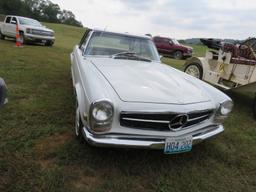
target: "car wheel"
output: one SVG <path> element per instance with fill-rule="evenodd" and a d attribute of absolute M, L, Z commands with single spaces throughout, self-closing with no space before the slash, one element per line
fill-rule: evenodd
<path fill-rule="evenodd" d="M 184 72 L 190 75 L 199 79 L 202 79 L 203 74 L 203 70 L 200 64 L 196 63 L 192 63 L 188 65 L 187 65 L 184 70 Z"/>
<path fill-rule="evenodd" d="M 256 98 L 255 96 L 253 107 L 253 113 L 255 120 L 256 118 Z"/>
<path fill-rule="evenodd" d="M 75 135 L 78 140 L 82 142 L 83 141 L 84 141 L 82 133 L 83 124 L 81 119 L 78 103 L 78 101 L 76 101 L 76 108 L 75 123 Z"/>
<path fill-rule="evenodd" d="M 175 51 L 174 54 L 174 58 L 177 59 L 182 59 L 183 57 L 183 53 L 180 51 Z"/>
<path fill-rule="evenodd" d="M 54 42 L 52 41 L 47 41 L 45 44 L 45 46 L 53 46 Z"/>
<path fill-rule="evenodd" d="M 25 44 L 26 42 L 25 41 L 25 37 L 23 33 L 21 31 L 20 36 L 20 42 L 21 44 Z"/>
<path fill-rule="evenodd" d="M 0 39 L 4 40 L 5 38 L 5 37 L 0 31 Z"/>

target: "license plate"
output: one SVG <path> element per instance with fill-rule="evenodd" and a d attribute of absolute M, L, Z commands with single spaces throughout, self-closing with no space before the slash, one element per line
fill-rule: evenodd
<path fill-rule="evenodd" d="M 193 136 L 188 136 L 186 137 L 171 138 L 167 138 L 165 142 L 165 146 L 164 151 L 165 154 L 170 154 L 181 153 L 191 151 L 192 147 Z"/>

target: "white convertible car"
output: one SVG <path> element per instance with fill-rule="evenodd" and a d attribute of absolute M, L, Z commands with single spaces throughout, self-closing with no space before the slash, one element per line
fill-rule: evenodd
<path fill-rule="evenodd" d="M 84 140 L 93 145 L 119 147 L 161 149 L 167 154 L 184 152 L 192 150 L 192 145 L 221 133 L 224 129 L 222 124 L 224 120 L 232 110 L 233 103 L 231 99 L 220 91 L 202 81 L 166 65 L 161 63 L 160 59 L 155 46 L 151 39 L 147 37 L 116 33 L 97 30 L 87 30 L 79 45 L 75 46 L 71 56 L 71 69 L 73 84 L 77 101 L 76 110 L 76 119 L 75 132 L 77 137 Z"/>

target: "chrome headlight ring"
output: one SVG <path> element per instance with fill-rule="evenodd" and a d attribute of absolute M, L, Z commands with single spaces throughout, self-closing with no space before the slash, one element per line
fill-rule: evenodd
<path fill-rule="evenodd" d="M 220 115 L 225 116 L 226 116 L 232 111 L 233 107 L 233 101 L 231 100 L 227 100 L 229 101 L 226 101 L 220 104 L 219 111 Z"/>
<path fill-rule="evenodd" d="M 220 104 L 218 110 L 216 112 L 215 121 L 219 123 L 223 123 L 223 122 L 230 112 L 232 111 L 233 107 L 233 102 L 232 100 L 228 100 L 226 101 L 225 101 L 221 103 Z"/>
<path fill-rule="evenodd" d="M 91 104 L 90 111 L 90 127 L 93 131 L 98 132 L 104 132 L 110 129 L 113 119 L 114 113 L 114 109 L 113 105 L 110 101 L 106 100 L 99 100 L 101 101 L 97 101 Z"/>

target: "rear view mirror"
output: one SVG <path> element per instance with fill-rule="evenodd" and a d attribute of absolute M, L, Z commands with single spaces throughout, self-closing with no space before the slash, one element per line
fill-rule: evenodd
<path fill-rule="evenodd" d="M 0 106 L 1 108 L 4 104 L 8 103 L 6 102 L 8 101 L 6 95 L 7 97 L 7 90 L 4 80 L 0 78 Z"/>

